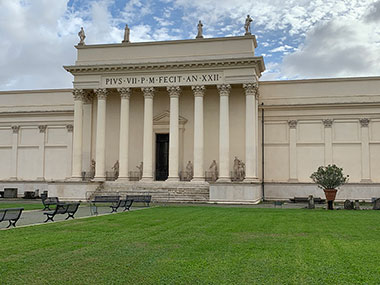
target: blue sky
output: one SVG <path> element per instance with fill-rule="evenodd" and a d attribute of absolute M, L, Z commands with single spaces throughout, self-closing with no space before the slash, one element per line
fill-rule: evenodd
<path fill-rule="evenodd" d="M 185 39 L 196 37 L 198 19 L 203 21 L 204 37 L 219 37 L 243 35 L 245 18 L 248 13 L 254 19 L 251 27 L 253 34 L 257 35 L 258 45 L 255 55 L 263 55 L 267 70 L 260 80 L 298 79 L 309 78 L 363 76 L 380 76 L 380 0 L 190 0 L 50 0 L 0 0 L 0 90 L 63 88 L 72 87 L 72 77 L 61 66 L 74 64 L 76 53 L 74 45 L 78 43 L 78 31 L 82 25 L 86 31 L 86 44 L 121 42 L 123 35 L 123 30 L 126 22 L 131 30 L 131 42 Z"/>

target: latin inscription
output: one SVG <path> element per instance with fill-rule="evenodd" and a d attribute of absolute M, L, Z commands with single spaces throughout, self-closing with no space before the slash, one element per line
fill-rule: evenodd
<path fill-rule="evenodd" d="M 103 87 L 133 87 L 156 86 L 165 86 L 188 85 L 199 85 L 218 84 L 223 83 L 224 78 L 223 73 L 209 73 L 205 74 L 194 74 L 172 75 L 134 76 L 107 77 L 103 77 Z"/>

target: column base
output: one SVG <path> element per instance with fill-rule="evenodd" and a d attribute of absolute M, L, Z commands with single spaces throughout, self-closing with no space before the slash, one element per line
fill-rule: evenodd
<path fill-rule="evenodd" d="M 92 180 L 92 181 L 97 182 L 102 182 L 106 181 L 106 177 L 94 177 Z"/>
<path fill-rule="evenodd" d="M 143 182 L 153 182 L 153 177 L 143 177 L 138 181 Z"/>
<path fill-rule="evenodd" d="M 298 179 L 296 178 L 292 178 L 288 179 L 288 182 L 298 182 Z"/>
<path fill-rule="evenodd" d="M 17 177 L 11 177 L 7 180 L 13 181 L 17 181 Z"/>
<path fill-rule="evenodd" d="M 194 183 L 208 183 L 205 181 L 205 177 L 193 177 L 193 179 L 189 182 Z"/>
<path fill-rule="evenodd" d="M 36 180 L 39 181 L 45 181 L 45 178 L 43 177 L 37 177 Z"/>
<path fill-rule="evenodd" d="M 180 181 L 179 177 L 168 177 L 166 181 L 164 182 L 179 182 Z"/>
<path fill-rule="evenodd" d="M 130 181 L 129 177 L 121 177 L 119 176 L 117 180 L 115 182 L 119 183 L 123 183 L 128 182 Z"/>
<path fill-rule="evenodd" d="M 83 181 L 82 178 L 83 177 L 70 177 L 65 180 L 70 181 L 76 182 Z"/>
<path fill-rule="evenodd" d="M 259 179 L 256 177 L 247 177 L 241 182 L 246 183 L 252 183 L 259 182 Z"/>
<path fill-rule="evenodd" d="M 372 183 L 372 180 L 368 178 L 364 178 L 366 179 L 361 179 L 360 183 L 361 182 L 362 183 Z"/>
<path fill-rule="evenodd" d="M 231 181 L 230 177 L 219 177 L 217 181 L 215 182 L 218 183 L 230 183 Z"/>

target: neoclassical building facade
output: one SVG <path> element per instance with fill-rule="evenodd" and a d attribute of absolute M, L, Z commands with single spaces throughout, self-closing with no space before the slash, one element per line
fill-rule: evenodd
<path fill-rule="evenodd" d="M 344 168 L 345 173 L 350 175 L 350 182 L 339 191 L 338 199 L 369 199 L 379 196 L 380 170 L 380 77 L 275 81 L 260 81 L 261 74 L 265 69 L 263 57 L 255 55 L 256 39 L 252 34 L 237 37 L 152 42 L 93 45 L 77 45 L 77 59 L 75 64 L 63 67 L 74 76 L 73 90 L 0 91 L 0 140 L 2 187 L 18 187 L 19 194 L 37 188 L 67 199 L 85 199 L 95 191 L 126 193 L 151 193 L 158 201 L 170 201 L 255 203 L 263 199 L 287 199 L 291 197 L 312 195 L 323 197 L 323 192 L 311 183 L 309 176 L 318 166 L 334 163 Z"/>

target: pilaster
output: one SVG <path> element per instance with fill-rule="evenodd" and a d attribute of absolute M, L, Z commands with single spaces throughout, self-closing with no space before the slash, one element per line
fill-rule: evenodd
<path fill-rule="evenodd" d="M 361 182 L 371 182 L 370 169 L 370 159 L 369 138 L 369 126 L 370 120 L 367 118 L 361 118 L 359 120 L 361 127 L 361 163 L 362 173 Z"/>
<path fill-rule="evenodd" d="M 288 121 L 289 127 L 289 182 L 294 182 L 298 181 L 297 170 L 297 150 L 296 146 L 297 140 L 297 120 L 290 120 Z"/>

